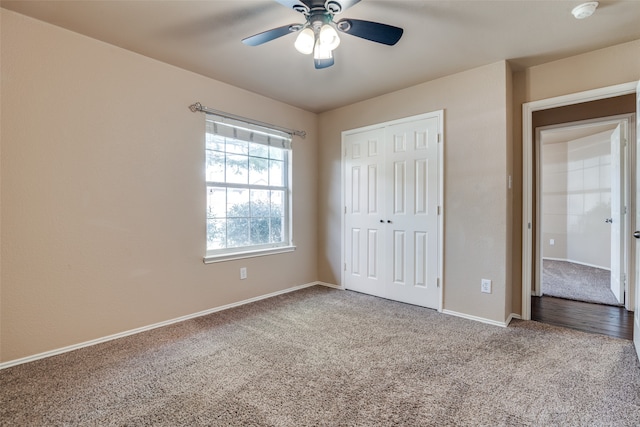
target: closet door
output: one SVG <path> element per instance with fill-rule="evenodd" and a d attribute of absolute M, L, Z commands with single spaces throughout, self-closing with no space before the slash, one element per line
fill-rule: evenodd
<path fill-rule="evenodd" d="M 383 261 L 385 233 L 384 180 L 384 128 L 348 135 L 344 138 L 345 146 L 344 172 L 345 182 L 345 234 L 344 238 L 345 252 L 345 288 L 385 298 L 385 266 Z"/>
<path fill-rule="evenodd" d="M 416 121 L 387 126 L 385 145 L 386 151 L 385 162 L 387 174 L 385 195 L 387 200 L 385 217 L 387 242 L 385 246 L 385 258 L 388 268 L 385 296 L 390 299 L 432 308 L 439 309 L 438 270 L 439 245 L 438 240 L 438 145 L 439 121 L 437 117 L 433 117 Z"/>
<path fill-rule="evenodd" d="M 344 194 L 345 198 L 344 245 L 344 286 L 348 289 L 412 304 L 439 309 L 440 295 L 438 284 L 440 257 L 438 208 L 439 198 L 439 147 L 438 136 L 441 116 L 436 114 L 424 118 L 390 123 L 344 135 Z"/>

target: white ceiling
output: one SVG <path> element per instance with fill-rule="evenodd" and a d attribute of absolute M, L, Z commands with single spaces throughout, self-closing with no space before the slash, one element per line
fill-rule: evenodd
<path fill-rule="evenodd" d="M 9 1 L 1 0 L 1 6 L 182 68 L 276 99 L 312 112 L 321 112 L 443 76 L 506 59 L 517 69 L 633 40 L 640 39 L 640 0 L 601 1 L 595 14 L 588 19 L 576 20 L 570 11 L 583 1 L 563 0 L 407 0 L 363 0 L 337 17 L 336 20 L 347 17 L 380 22 L 404 28 L 404 36 L 393 48 L 341 33 L 342 42 L 335 52 L 335 66 L 315 71 L 312 58 L 298 53 L 293 46 L 296 35 L 288 35 L 260 46 L 252 47 L 240 43 L 243 38 L 276 27 L 305 21 L 302 15 L 272 0 L 196 1 L 83 0 Z"/>

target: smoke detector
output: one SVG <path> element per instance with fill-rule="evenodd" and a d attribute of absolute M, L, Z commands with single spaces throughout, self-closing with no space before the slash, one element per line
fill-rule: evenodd
<path fill-rule="evenodd" d="M 581 4 L 575 7 L 571 12 L 576 19 L 584 19 L 590 17 L 595 11 L 599 3 L 594 1 L 595 2 L 589 2 Z"/>

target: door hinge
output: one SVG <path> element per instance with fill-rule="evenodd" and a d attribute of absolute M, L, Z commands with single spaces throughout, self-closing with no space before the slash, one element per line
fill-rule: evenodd
<path fill-rule="evenodd" d="M 347 263 L 344 263 L 344 271 L 347 271 Z"/>
<path fill-rule="evenodd" d="M 441 143 L 442 141 L 442 134 L 440 133 L 436 134 L 438 135 L 437 138 L 438 143 Z"/>
<path fill-rule="evenodd" d="M 438 277 L 436 280 L 437 288 L 440 288 L 440 280 Z"/>
<path fill-rule="evenodd" d="M 344 209 L 344 213 L 347 214 L 347 206 L 345 206 Z"/>
<path fill-rule="evenodd" d="M 437 206 L 437 215 L 440 215 L 441 211 L 441 207 L 439 206 Z"/>

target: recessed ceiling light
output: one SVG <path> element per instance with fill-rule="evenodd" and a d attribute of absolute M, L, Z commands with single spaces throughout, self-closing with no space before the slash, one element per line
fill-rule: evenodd
<path fill-rule="evenodd" d="M 595 11 L 599 3 L 594 1 L 595 2 L 589 2 L 581 4 L 575 7 L 572 11 L 573 16 L 577 19 L 583 19 L 591 16 Z"/>

